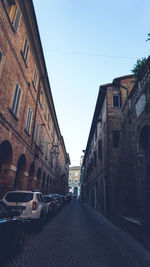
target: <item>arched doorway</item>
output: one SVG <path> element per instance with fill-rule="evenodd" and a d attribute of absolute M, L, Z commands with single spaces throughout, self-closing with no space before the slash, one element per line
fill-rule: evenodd
<path fill-rule="evenodd" d="M 0 197 L 2 197 L 8 190 L 12 189 L 12 187 L 14 176 L 14 171 L 13 173 L 10 169 L 10 167 L 12 163 L 13 158 L 13 154 L 12 147 L 9 141 L 5 140 L 0 145 Z"/>
<path fill-rule="evenodd" d="M 26 167 L 26 158 L 24 154 L 22 154 L 19 158 L 17 165 L 17 169 L 15 179 L 13 188 L 16 189 L 16 188 L 19 189 L 25 189 L 24 186 L 25 186 L 24 181 L 24 174 Z"/>
<path fill-rule="evenodd" d="M 46 194 L 50 193 L 50 179 L 49 174 L 47 177 L 46 188 L 45 192 Z"/>
<path fill-rule="evenodd" d="M 76 197 L 77 199 L 78 195 L 78 187 L 74 187 L 74 197 Z"/>
<path fill-rule="evenodd" d="M 45 189 L 46 175 L 44 171 L 43 175 L 42 184 L 42 192 L 45 193 Z"/>
<path fill-rule="evenodd" d="M 41 187 L 41 168 L 39 168 L 37 174 L 37 180 L 36 187 L 39 191 Z"/>
<path fill-rule="evenodd" d="M 143 127 L 140 133 L 139 140 L 139 147 L 140 151 L 147 152 L 149 148 L 149 137 L 150 139 L 149 134 L 150 136 L 149 129 L 149 125 L 148 127 L 147 125 Z"/>
<path fill-rule="evenodd" d="M 49 185 L 50 183 L 49 188 L 49 193 L 53 192 L 52 191 L 52 177 L 50 177 Z"/>
<path fill-rule="evenodd" d="M 35 165 L 33 161 L 31 165 L 30 164 L 29 174 L 28 183 L 28 187 L 27 185 L 28 190 L 30 190 L 34 189 L 34 181 L 35 169 Z"/>
<path fill-rule="evenodd" d="M 10 143 L 8 143 L 10 142 L 6 140 L 4 141 L 0 144 L 0 169 L 2 169 L 2 165 L 9 165 L 12 161 L 13 156 L 12 147 Z"/>

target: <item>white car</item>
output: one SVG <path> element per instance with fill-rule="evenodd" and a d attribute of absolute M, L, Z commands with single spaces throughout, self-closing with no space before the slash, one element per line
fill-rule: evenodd
<path fill-rule="evenodd" d="M 11 191 L 7 192 L 3 198 L 3 202 L 4 202 L 10 207 L 12 211 L 16 211 L 16 210 L 20 212 L 20 217 L 25 220 L 30 221 L 42 221 L 46 216 L 46 206 L 44 202 L 44 197 L 42 193 L 37 191 L 36 192 L 28 191 L 20 191 L 16 190 L 18 191 Z"/>

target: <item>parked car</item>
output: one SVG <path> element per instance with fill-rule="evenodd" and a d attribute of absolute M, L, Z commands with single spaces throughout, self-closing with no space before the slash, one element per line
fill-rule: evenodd
<path fill-rule="evenodd" d="M 69 195 L 66 195 L 65 197 L 65 201 L 66 203 L 70 203 L 70 202 L 72 199 L 73 198 Z"/>
<path fill-rule="evenodd" d="M 26 221 L 33 222 L 39 222 L 43 221 L 44 218 L 46 218 L 47 210 L 47 208 L 44 202 L 44 197 L 42 193 L 37 191 L 31 192 L 33 191 L 10 191 L 6 193 L 7 194 L 3 197 L 3 201 L 7 204 L 6 205 L 10 207 L 12 211 L 19 211 L 20 213 L 20 217 Z"/>
<path fill-rule="evenodd" d="M 60 205 L 52 194 L 50 194 L 48 195 L 51 200 L 52 204 L 52 213 L 53 215 L 57 213 L 57 212 L 60 208 Z"/>
<path fill-rule="evenodd" d="M 62 201 L 63 205 L 66 204 L 65 197 L 64 195 L 59 195 L 60 200 Z"/>
<path fill-rule="evenodd" d="M 23 249 L 24 239 L 24 224 L 23 220 L 19 217 L 19 213 L 18 211 L 12 212 L 2 200 L 0 200 L 0 262 L 1 262 L 6 259 L 7 259 L 11 252 L 19 252 Z"/>
<path fill-rule="evenodd" d="M 52 195 L 54 198 L 57 204 L 57 207 L 59 211 L 63 206 L 63 203 L 58 194 L 52 194 Z"/>
<path fill-rule="evenodd" d="M 44 195 L 44 203 L 46 204 L 47 218 L 51 217 L 49 216 L 52 215 L 52 200 L 51 199 L 48 195 Z"/>

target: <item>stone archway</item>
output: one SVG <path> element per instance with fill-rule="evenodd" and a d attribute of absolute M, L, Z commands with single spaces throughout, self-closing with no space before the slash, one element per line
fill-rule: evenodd
<path fill-rule="evenodd" d="M 19 157 L 17 165 L 17 169 L 15 177 L 14 185 L 13 188 L 16 189 L 16 188 L 19 189 L 26 189 L 27 185 L 27 180 L 25 176 L 26 164 L 26 158 L 24 154 L 23 154 Z"/>
<path fill-rule="evenodd" d="M 11 167 L 12 162 L 13 158 L 13 154 L 12 147 L 9 141 L 5 140 L 0 144 L 0 197 L 2 197 L 8 190 L 12 189 L 13 185 L 14 177 L 14 171 Z"/>
<path fill-rule="evenodd" d="M 33 190 L 35 186 L 34 175 L 35 177 L 35 166 L 34 162 L 32 162 L 29 169 L 29 170 L 28 185 L 28 187 L 27 185 L 28 190 Z"/>
<path fill-rule="evenodd" d="M 41 188 L 41 168 L 39 168 L 37 174 L 37 178 L 36 187 L 39 191 Z"/>

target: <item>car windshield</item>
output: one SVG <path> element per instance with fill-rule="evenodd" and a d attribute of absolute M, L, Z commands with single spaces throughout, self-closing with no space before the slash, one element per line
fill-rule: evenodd
<path fill-rule="evenodd" d="M 8 202 L 27 202 L 32 200 L 33 198 L 33 193 L 32 193 L 16 192 L 14 193 L 8 193 L 5 198 Z"/>

